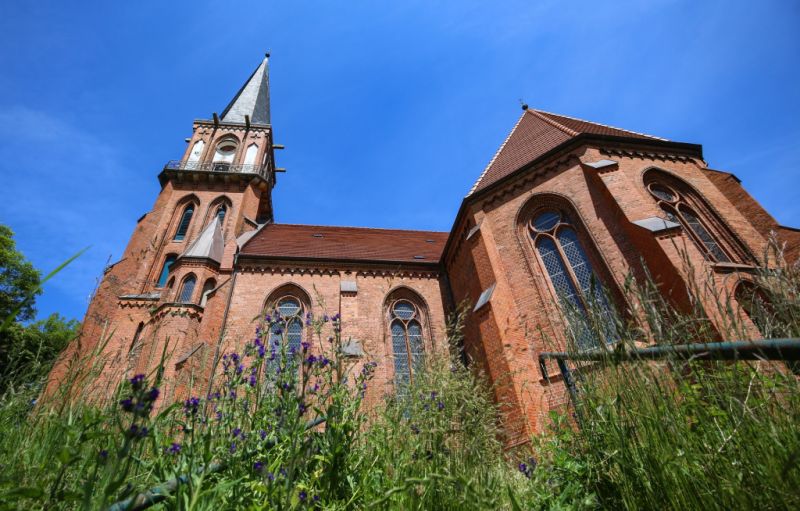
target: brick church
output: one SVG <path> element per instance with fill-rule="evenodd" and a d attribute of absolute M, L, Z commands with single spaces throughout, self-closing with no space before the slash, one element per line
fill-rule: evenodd
<path fill-rule="evenodd" d="M 681 306 L 692 278 L 681 259 L 684 253 L 696 268 L 706 268 L 733 296 L 749 271 L 761 264 L 771 232 L 787 245 L 792 260 L 800 249 L 800 231 L 782 226 L 747 193 L 733 174 L 708 168 L 699 145 L 670 140 L 524 107 L 504 142 L 463 199 L 450 232 L 438 232 L 275 223 L 271 196 L 281 177 L 270 114 L 268 55 L 221 113 L 208 120 L 195 120 L 183 157 L 167 163 L 158 175 L 161 190 L 151 211 L 140 217 L 122 258 L 108 268 L 86 314 L 83 331 L 54 369 L 51 385 L 56 385 L 71 357 L 94 350 L 102 340 L 106 366 L 94 386 L 99 394 L 108 394 L 124 376 L 152 371 L 165 352 L 165 402 L 205 393 L 220 355 L 240 348 L 254 337 L 255 319 L 267 308 L 278 307 L 287 319 L 288 342 L 298 343 L 308 333 L 301 320 L 305 313 L 340 313 L 347 352 L 356 367 L 373 360 L 379 365 L 366 401 L 376 402 L 413 377 L 414 365 L 428 353 L 446 349 L 446 314 L 465 299 L 470 305 L 464 328 L 464 350 L 472 364 L 496 383 L 496 396 L 504 405 L 505 425 L 512 445 L 542 429 L 547 411 L 564 403 L 564 382 L 546 383 L 538 366 L 537 353 L 554 348 L 543 340 L 561 338 L 560 307 L 565 302 L 582 311 L 600 282 L 624 308 L 623 284 L 627 275 L 653 274 L 670 300 Z"/>

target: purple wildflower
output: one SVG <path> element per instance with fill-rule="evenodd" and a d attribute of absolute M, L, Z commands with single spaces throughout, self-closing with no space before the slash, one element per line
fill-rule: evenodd
<path fill-rule="evenodd" d="M 147 393 L 144 400 L 152 402 L 156 400 L 159 397 L 160 393 L 159 389 L 155 387 L 153 387 Z"/>
<path fill-rule="evenodd" d="M 200 402 L 199 398 L 195 397 L 191 397 L 184 402 L 184 413 L 187 415 L 196 415 L 199 409 Z"/>
<path fill-rule="evenodd" d="M 120 404 L 122 409 L 126 412 L 132 412 L 134 408 L 133 400 L 129 397 L 120 401 L 119 404 Z"/>
<path fill-rule="evenodd" d="M 260 472 L 263 470 L 264 466 L 263 462 L 259 461 L 256 461 L 253 466 L 254 471 L 259 472 Z"/>
<path fill-rule="evenodd" d="M 437 407 L 439 411 L 440 411 L 444 410 L 445 406 L 445 405 L 442 401 L 438 401 L 437 403 Z"/>
<path fill-rule="evenodd" d="M 144 381 L 146 375 L 142 374 L 138 374 L 136 375 L 130 379 L 130 383 L 134 390 L 140 390 Z"/>
<path fill-rule="evenodd" d="M 307 499 L 307 495 L 306 491 L 303 490 L 302 489 L 298 495 L 299 500 L 302 502 L 303 502 Z"/>
<path fill-rule="evenodd" d="M 242 432 L 242 430 L 241 429 L 237 427 L 232 432 L 232 436 L 235 438 L 240 436 Z"/>
<path fill-rule="evenodd" d="M 235 453 L 237 448 L 236 442 L 232 442 L 230 446 L 229 451 L 231 454 Z"/>
<path fill-rule="evenodd" d="M 167 453 L 175 455 L 180 453 L 182 448 L 180 444 L 175 442 L 174 441 L 168 449 L 167 448 Z"/>

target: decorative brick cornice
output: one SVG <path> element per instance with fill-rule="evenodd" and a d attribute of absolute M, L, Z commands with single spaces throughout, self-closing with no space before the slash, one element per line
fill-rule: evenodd
<path fill-rule="evenodd" d="M 376 266 L 371 267 L 348 264 L 323 263 L 304 265 L 289 262 L 285 263 L 268 261 L 240 263 L 240 269 L 241 273 L 280 275 L 284 276 L 305 275 L 338 276 L 353 274 L 364 277 L 384 277 L 391 276 L 395 277 L 426 278 L 435 279 L 439 277 L 440 273 L 439 269 L 406 267 L 407 266 L 385 267 Z"/>
<path fill-rule="evenodd" d="M 167 316 L 183 316 L 198 320 L 202 319 L 204 308 L 196 304 L 186 303 L 172 303 L 168 302 L 161 305 L 152 312 L 152 319 L 155 321 L 161 320 Z"/>
<path fill-rule="evenodd" d="M 696 161 L 696 159 L 683 154 L 664 152 L 654 152 L 646 150 L 635 150 L 612 147 L 600 147 L 599 152 L 604 155 L 643 159 L 691 163 Z"/>

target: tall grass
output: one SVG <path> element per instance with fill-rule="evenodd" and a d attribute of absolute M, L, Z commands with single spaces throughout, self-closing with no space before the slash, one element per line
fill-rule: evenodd
<path fill-rule="evenodd" d="M 778 250 L 770 268 L 754 273 L 749 316 L 711 274 L 697 274 L 689 292 L 693 307 L 687 312 L 674 307 L 660 294 L 652 280 L 638 284 L 631 281 L 626 295 L 631 306 L 626 315 L 616 315 L 617 342 L 609 346 L 605 360 L 573 364 L 577 378 L 580 427 L 556 420 L 556 443 L 552 432 L 537 441 L 543 457 L 553 460 L 566 449 L 580 468 L 585 491 L 596 496 L 601 506 L 610 509 L 799 509 L 800 503 L 800 391 L 797 378 L 783 362 L 719 362 L 673 359 L 660 362 L 637 361 L 623 362 L 613 353 L 647 343 L 662 344 L 715 341 L 719 338 L 742 340 L 761 337 L 797 337 L 800 333 L 800 267 L 784 263 Z M 607 339 L 608 328 L 599 321 L 588 322 L 594 339 Z M 570 350 L 577 351 L 575 333 L 586 325 L 571 327 Z M 700 308 L 703 298 L 714 307 Z M 595 318 L 604 313 L 596 309 Z"/>
<path fill-rule="evenodd" d="M 464 309 L 457 311 L 448 330 L 449 353 L 429 355 L 409 386 L 371 407 L 364 406 L 365 391 L 371 390 L 375 362 L 343 357 L 339 317 L 307 317 L 313 337 L 292 352 L 285 341 L 269 338 L 282 320 L 274 310 L 260 319 L 244 351 L 225 353 L 210 394 L 194 395 L 175 403 L 164 402 L 158 370 L 126 380 L 107 405 L 93 404 L 91 383 L 105 370 L 101 356 L 106 339 L 92 352 L 72 361 L 69 377 L 45 406 L 30 407 L 30 396 L 5 396 L 0 403 L 0 509 L 142 509 L 156 501 L 153 508 L 178 510 L 263 509 L 794 509 L 800 508 L 800 398 L 796 378 L 784 364 L 671 360 L 663 362 L 620 362 L 614 353 L 646 342 L 663 344 L 752 337 L 755 331 L 734 300 L 708 279 L 690 289 L 692 307 L 676 308 L 658 292 L 654 282 L 630 280 L 626 293 L 628 308 L 616 315 L 599 306 L 586 322 L 568 314 L 562 340 L 574 351 L 590 336 L 602 345 L 611 340 L 606 360 L 571 365 L 578 378 L 577 409 L 554 410 L 550 427 L 527 447 L 504 451 L 499 407 L 485 378 L 463 367 L 457 354 Z M 799 268 L 775 262 L 754 276 L 758 322 L 769 336 L 798 336 Z M 713 297 L 714 312 L 700 307 L 702 297 Z"/>

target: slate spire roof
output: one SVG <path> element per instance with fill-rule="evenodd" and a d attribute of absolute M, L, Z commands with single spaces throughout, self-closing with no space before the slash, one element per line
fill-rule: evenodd
<path fill-rule="evenodd" d="M 582 134 L 602 135 L 651 140 L 664 142 L 666 139 L 592 122 L 533 109 L 525 109 L 514 127 L 476 182 L 468 195 L 472 194 L 483 189 L 514 172 L 542 155 L 575 137 Z"/>
<path fill-rule="evenodd" d="M 209 259 L 219 264 L 222 260 L 224 249 L 224 243 L 219 216 L 215 215 L 212 221 L 189 246 L 185 252 L 181 255 L 181 258 L 202 258 Z"/>
<path fill-rule="evenodd" d="M 245 123 L 245 115 L 249 116 L 251 124 L 270 124 L 269 79 L 269 54 L 267 54 L 259 65 L 221 114 L 222 122 Z"/>

